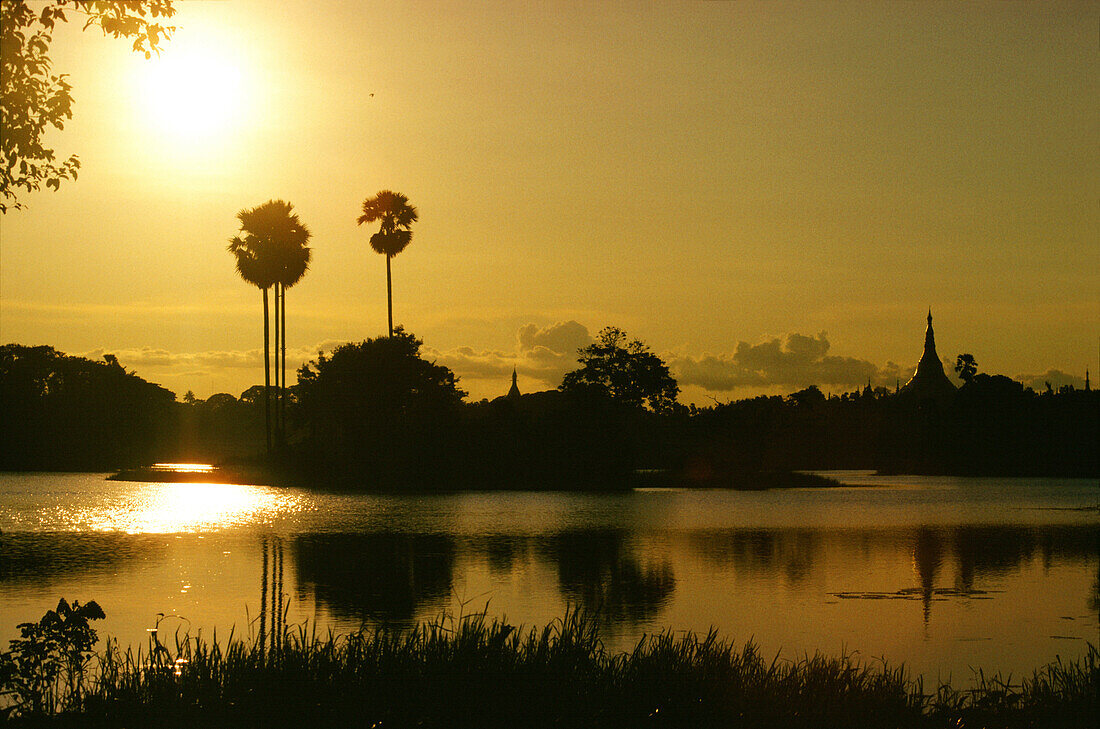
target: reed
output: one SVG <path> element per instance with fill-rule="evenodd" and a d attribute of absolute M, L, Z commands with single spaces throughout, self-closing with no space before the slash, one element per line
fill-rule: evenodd
<path fill-rule="evenodd" d="M 704 636 L 669 631 L 642 638 L 630 653 L 610 653 L 604 648 L 595 619 L 572 608 L 563 617 L 542 628 L 520 628 L 482 614 L 441 617 L 406 630 L 370 627 L 349 634 L 317 633 L 313 626 L 284 626 L 276 640 L 231 634 L 224 640 L 178 630 L 169 642 L 153 637 L 147 650 L 124 650 L 110 640 L 92 665 L 81 710 L 49 717 L 26 715 L 14 723 L 45 726 L 288 727 L 956 727 L 1097 726 L 1100 656 L 1095 645 L 1078 662 L 1057 661 L 1018 681 L 979 673 L 972 689 L 958 690 L 944 684 L 928 694 L 919 680 L 911 680 L 903 667 L 862 663 L 851 657 L 806 656 L 796 661 L 768 659 L 753 642 L 738 647 L 712 631 Z"/>

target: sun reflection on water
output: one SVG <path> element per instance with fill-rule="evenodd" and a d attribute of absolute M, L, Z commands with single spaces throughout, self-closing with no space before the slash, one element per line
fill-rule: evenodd
<path fill-rule="evenodd" d="M 90 529 L 101 531 L 124 531 L 130 533 L 172 533 L 205 531 L 229 527 L 254 525 L 279 514 L 300 509 L 297 497 L 263 486 L 205 483 L 154 483 L 135 490 L 118 503 L 102 505 L 92 513 L 86 513 L 83 519 Z"/>
<path fill-rule="evenodd" d="M 166 471 L 180 473 L 210 473 L 216 469 L 212 464 L 194 463 L 155 463 L 151 469 L 155 471 Z"/>

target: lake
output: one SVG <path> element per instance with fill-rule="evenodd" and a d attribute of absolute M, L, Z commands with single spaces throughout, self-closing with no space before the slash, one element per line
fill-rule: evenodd
<path fill-rule="evenodd" d="M 607 647 L 628 651 L 641 636 L 668 629 L 705 632 L 712 626 L 739 645 L 751 638 L 768 654 L 794 659 L 817 651 L 905 665 L 928 680 L 968 685 L 974 668 L 1022 674 L 1059 657 L 1072 659 L 1100 640 L 1100 490 L 1094 481 L 1065 479 L 972 479 L 875 475 L 864 472 L 837 472 L 843 488 L 758 491 L 648 490 L 609 494 L 481 492 L 413 496 L 345 494 L 256 486 L 111 482 L 101 474 L 0 474 L 0 642 L 17 636 L 16 623 L 37 619 L 60 598 L 98 601 L 108 615 L 98 629 L 125 644 L 144 645 L 161 612 L 160 631 L 253 632 L 270 623 L 272 593 L 290 601 L 286 621 L 345 631 L 380 622 L 403 625 L 440 616 L 481 611 L 524 625 L 545 625 L 572 604 L 599 612 Z"/>

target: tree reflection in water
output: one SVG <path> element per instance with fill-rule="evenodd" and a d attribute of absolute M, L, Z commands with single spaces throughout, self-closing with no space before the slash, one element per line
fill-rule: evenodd
<path fill-rule="evenodd" d="M 427 605 L 441 605 L 451 592 L 456 549 L 455 539 L 451 535 L 435 534 L 370 533 L 363 534 L 346 533 L 342 534 L 305 534 L 294 537 L 293 544 L 299 599 L 310 597 L 342 619 L 356 621 L 409 622 Z"/>
<path fill-rule="evenodd" d="M 529 547 L 530 538 L 494 534 L 478 538 L 469 539 L 466 545 L 474 554 L 483 555 L 492 574 L 497 575 L 505 575 L 511 573 L 519 560 L 527 558 L 530 552 Z"/>
<path fill-rule="evenodd" d="M 851 556 L 863 556 L 884 550 L 908 556 L 912 564 L 915 584 L 899 584 L 896 590 L 885 592 L 859 592 L 843 591 L 829 593 L 842 598 L 895 599 L 921 599 L 925 625 L 930 621 L 933 602 L 952 598 L 988 597 L 988 591 L 981 589 L 982 582 L 1020 570 L 1031 560 L 1041 558 L 1046 569 L 1055 564 L 1087 561 L 1100 557 L 1100 526 L 1073 525 L 1027 526 L 975 526 L 866 529 L 740 529 L 697 531 L 688 536 L 692 549 L 718 572 L 728 570 L 747 575 L 783 576 L 794 585 L 815 571 L 829 541 Z M 955 585 L 937 585 L 950 564 L 955 566 Z"/>
<path fill-rule="evenodd" d="M 283 575 L 283 538 L 278 536 L 261 536 L 262 556 L 261 561 L 262 567 L 261 590 L 258 641 L 262 648 L 267 646 L 268 636 L 271 649 L 276 650 L 279 646 L 284 633 L 286 612 L 286 600 L 288 596 L 284 590 Z"/>
<path fill-rule="evenodd" d="M 926 628 L 929 623 L 931 612 L 931 603 L 933 599 L 935 587 L 935 580 L 942 567 L 945 553 L 944 538 L 940 530 L 922 526 L 917 529 L 914 539 L 913 554 L 913 565 L 918 578 L 923 609 L 923 618 Z"/>
<path fill-rule="evenodd" d="M 751 529 L 703 531 L 692 533 L 689 538 L 692 548 L 701 556 L 720 570 L 730 568 L 742 573 L 771 575 L 780 572 L 793 584 L 799 583 L 812 573 L 815 561 L 819 558 L 823 533 L 815 530 L 805 529 Z"/>
<path fill-rule="evenodd" d="M 565 531 L 539 541 L 539 552 L 556 564 L 561 592 L 566 599 L 598 615 L 601 621 L 610 626 L 630 627 L 650 619 L 668 603 L 675 589 L 676 583 L 670 560 L 664 559 L 643 564 L 629 543 L 627 531 Z"/>
<path fill-rule="evenodd" d="M 643 528 L 579 529 L 545 533 L 499 533 L 475 535 L 388 533 L 309 533 L 292 536 L 257 535 L 261 547 L 248 565 L 249 585 L 260 566 L 261 611 L 253 626 L 266 642 L 280 633 L 285 616 L 277 607 L 293 592 L 297 602 L 313 602 L 342 623 L 407 622 L 437 615 L 451 604 L 454 585 L 467 577 L 454 571 L 479 562 L 502 584 L 516 584 L 506 576 L 551 574 L 544 594 L 598 613 L 606 628 L 628 632 L 643 623 L 658 621 L 680 591 L 690 596 L 699 577 L 690 562 L 697 559 L 702 574 L 721 579 L 725 572 L 750 578 L 743 583 L 768 589 L 821 590 L 821 597 L 920 600 L 924 621 L 931 621 L 937 600 L 990 599 L 1004 578 L 1028 569 L 1057 570 L 1069 565 L 1095 564 L 1100 556 L 1100 524 L 995 526 L 990 525 L 828 529 L 799 528 L 693 529 L 669 537 Z M 11 600 L 32 600 L 42 590 L 72 591 L 91 578 L 120 591 L 136 580 L 132 601 L 151 600 L 147 613 L 163 610 L 171 594 L 151 591 L 147 570 L 162 571 L 163 559 L 188 560 L 197 544 L 164 535 L 5 531 L 0 537 L 0 594 Z M 858 566 L 870 560 L 891 566 L 898 583 L 875 586 L 876 593 L 859 593 Z M 1100 577 L 1098 573 L 1079 603 L 1093 614 L 1100 612 Z M 254 587 L 248 587 L 248 598 L 232 595 L 234 610 L 244 601 L 256 607 Z M 291 551 L 292 565 L 283 565 L 284 546 Z M 686 563 L 688 578 L 677 572 Z"/>
<path fill-rule="evenodd" d="M 161 535 L 129 534 L 114 532 L 2 532 L 0 536 L 0 583 L 34 585 L 47 588 L 54 581 L 99 574 L 111 574 L 128 562 L 162 558 L 166 550 L 165 540 Z"/>
<path fill-rule="evenodd" d="M 567 531 L 547 536 L 489 535 L 461 539 L 442 534 L 305 534 L 293 538 L 299 600 L 308 596 L 343 620 L 408 623 L 422 616 L 427 608 L 443 609 L 451 596 L 456 558 L 464 553 L 482 558 L 495 575 L 507 574 L 533 559 L 556 569 L 561 598 L 594 613 L 609 630 L 629 630 L 658 616 L 671 601 L 677 583 L 670 559 L 643 559 L 635 543 L 636 534 L 624 529 Z M 691 533 L 690 546 L 720 571 L 783 576 L 793 586 L 812 575 L 828 540 L 839 540 L 857 553 L 885 547 L 909 554 L 915 581 L 884 593 L 832 592 L 843 598 L 920 599 L 925 627 L 930 623 L 934 601 L 988 596 L 980 581 L 1019 570 L 1025 562 L 1039 557 L 1046 563 L 1095 559 L 1100 551 L 1100 526 L 988 526 L 925 527 L 877 530 L 743 529 Z M 280 631 L 282 616 L 275 608 L 283 596 L 281 538 L 264 538 L 260 633 Z M 938 584 L 950 563 L 955 565 L 955 585 Z M 1100 611 L 1100 575 L 1089 606 Z"/>

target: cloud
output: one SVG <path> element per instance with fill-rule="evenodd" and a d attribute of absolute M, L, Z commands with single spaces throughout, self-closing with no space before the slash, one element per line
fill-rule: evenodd
<path fill-rule="evenodd" d="M 1077 389 L 1084 389 L 1085 379 L 1053 368 L 1041 375 L 1023 374 L 1017 375 L 1013 378 L 1038 392 L 1045 391 L 1047 381 L 1055 391 L 1064 386 L 1069 385 Z"/>
<path fill-rule="evenodd" d="M 527 324 L 517 332 L 517 341 L 520 358 L 520 364 L 516 366 L 525 374 L 555 386 L 559 384 L 565 373 L 578 367 L 578 350 L 590 345 L 593 340 L 587 328 L 573 320 L 540 328 L 533 324 Z"/>
<path fill-rule="evenodd" d="M 461 379 L 498 379 L 510 374 L 516 361 L 514 356 L 503 352 L 488 350 L 478 351 L 466 346 L 444 351 L 425 346 L 422 350 L 423 357 L 451 369 Z"/>
<path fill-rule="evenodd" d="M 586 327 L 574 320 L 541 327 L 528 323 L 517 330 L 515 351 L 479 350 L 466 346 L 445 350 L 424 346 L 421 353 L 425 358 L 452 369 L 461 380 L 498 380 L 509 377 L 514 366 L 521 375 L 557 387 L 564 373 L 577 367 L 577 350 L 591 343 L 592 339 Z M 105 354 L 114 354 L 123 366 L 144 376 L 185 381 L 234 372 L 232 379 L 251 378 L 254 371 L 262 379 L 263 353 L 261 348 L 242 350 L 212 350 L 197 352 L 173 352 L 166 349 L 149 347 L 133 348 L 99 348 L 79 354 L 93 360 L 101 360 Z M 320 351 L 329 354 L 346 340 L 325 340 L 314 345 L 287 349 L 288 380 L 304 362 L 316 359 Z"/>
<path fill-rule="evenodd" d="M 883 385 L 888 387 L 906 384 L 913 376 L 916 370 L 916 366 L 902 367 L 893 361 L 888 361 L 885 366 L 881 368 L 877 378 L 873 378 L 873 382 L 879 385 Z M 953 370 L 945 365 L 945 372 L 950 374 Z"/>
<path fill-rule="evenodd" d="M 573 320 L 542 327 L 528 323 L 517 331 L 515 352 L 505 352 L 494 350 L 475 350 L 469 347 L 461 347 L 445 351 L 424 347 L 425 357 L 450 368 L 462 379 L 498 379 L 510 375 L 514 366 L 520 374 L 556 387 L 564 374 L 577 366 L 577 350 L 591 344 L 592 338 L 585 326 Z"/>
<path fill-rule="evenodd" d="M 810 385 L 829 386 L 861 386 L 867 383 L 890 388 L 908 381 L 915 369 L 888 362 L 881 367 L 862 359 L 832 355 L 826 332 L 813 336 L 795 333 L 754 344 L 739 342 L 732 353 L 692 355 L 661 354 L 682 387 L 696 387 L 713 392 L 733 391 L 742 388 L 802 388 Z M 510 376 L 514 366 L 521 376 L 551 388 L 558 387 L 565 373 L 578 367 L 578 351 L 594 341 L 587 327 L 572 319 L 542 327 L 528 322 L 517 329 L 514 349 L 508 351 L 464 346 L 443 350 L 424 345 L 421 355 L 451 369 L 460 379 L 469 382 L 483 381 L 490 390 Z M 142 376 L 167 379 L 191 388 L 191 382 L 217 377 L 218 387 L 230 387 L 262 377 L 263 357 L 261 348 L 178 353 L 155 347 L 119 349 L 99 348 L 81 355 L 96 360 L 108 353 L 116 355 L 122 365 Z M 319 352 L 330 353 L 345 340 L 325 340 L 314 345 L 288 349 L 288 379 L 293 379 L 300 364 L 316 359 Z M 1015 378 L 1040 390 L 1048 379 L 1056 389 L 1066 383 L 1083 388 L 1083 380 L 1054 369 L 1043 375 L 1021 375 Z"/>
<path fill-rule="evenodd" d="M 585 347 L 592 343 L 592 338 L 586 327 L 574 320 L 559 322 L 543 328 L 531 323 L 525 325 L 518 330 L 517 335 L 518 348 L 522 352 L 528 352 L 541 349 L 556 353 L 575 354 L 578 349 Z"/>
<path fill-rule="evenodd" d="M 794 333 L 787 335 L 785 342 L 777 338 L 754 345 L 741 341 L 733 354 L 705 354 L 699 357 L 683 356 L 669 358 L 669 365 L 681 386 L 699 386 L 711 391 L 728 391 L 743 387 L 831 385 L 858 385 L 868 383 L 891 385 L 902 376 L 901 368 L 890 362 L 885 369 L 865 360 L 827 354 L 830 347 L 826 333 L 822 332 L 815 337 Z"/>
<path fill-rule="evenodd" d="M 260 369 L 262 375 L 263 359 L 262 348 L 243 350 L 211 350 L 200 352 L 174 352 L 164 349 L 147 347 L 137 348 L 105 348 L 101 347 L 78 355 L 95 360 L 103 359 L 104 354 L 114 354 L 123 366 L 133 370 L 158 369 L 186 370 L 202 373 L 214 369 Z M 292 348 L 287 349 L 287 370 L 295 370 L 307 360 L 315 359 L 321 351 L 328 353 L 345 341 L 341 340 L 325 340 L 313 346 Z"/>
<path fill-rule="evenodd" d="M 101 359 L 104 354 L 114 354 L 123 366 L 136 369 L 155 368 L 176 368 L 180 367 L 199 368 L 208 368 L 213 367 L 224 368 L 263 367 L 262 349 L 239 351 L 212 351 L 185 353 L 176 353 L 163 349 L 143 347 L 121 349 L 99 348 L 79 355 L 91 359 Z"/>

